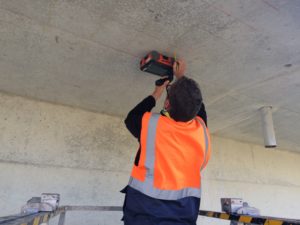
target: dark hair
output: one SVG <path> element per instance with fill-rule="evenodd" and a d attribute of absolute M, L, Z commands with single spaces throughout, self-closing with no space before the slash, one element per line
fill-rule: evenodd
<path fill-rule="evenodd" d="M 191 120 L 196 116 L 200 109 L 202 104 L 202 95 L 199 87 L 197 83 L 192 79 L 185 77 L 179 79 L 173 84 L 172 84 L 169 90 L 168 97 L 170 104 L 170 109 L 168 110 L 171 117 L 176 121 L 180 121 L 185 122 Z"/>

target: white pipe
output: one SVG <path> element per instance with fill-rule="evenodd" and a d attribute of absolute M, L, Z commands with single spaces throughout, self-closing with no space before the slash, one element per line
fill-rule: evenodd
<path fill-rule="evenodd" d="M 274 148 L 277 146 L 275 134 L 273 123 L 272 114 L 272 107 L 270 106 L 265 106 L 260 109 L 262 117 L 262 126 L 264 139 L 264 143 L 266 148 Z"/>

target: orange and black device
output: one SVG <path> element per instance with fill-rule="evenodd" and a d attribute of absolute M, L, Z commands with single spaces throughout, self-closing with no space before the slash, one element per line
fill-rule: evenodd
<path fill-rule="evenodd" d="M 173 79 L 173 65 L 175 61 L 175 59 L 161 54 L 156 51 L 152 51 L 149 53 L 144 57 L 142 59 L 140 62 L 140 68 L 142 71 L 157 75 L 162 77 L 166 76 L 169 78 L 164 79 L 160 79 L 156 81 L 156 85 L 158 86 L 163 85 L 164 81 L 168 80 L 171 82 Z"/>

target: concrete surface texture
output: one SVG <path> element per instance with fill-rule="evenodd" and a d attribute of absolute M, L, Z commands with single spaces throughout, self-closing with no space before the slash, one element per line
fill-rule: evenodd
<path fill-rule="evenodd" d="M 0 202 L 1 216 L 18 213 L 21 207 L 27 200 L 44 192 L 55 192 L 61 194 L 61 205 L 109 205 L 120 206 L 123 202 L 123 196 L 119 191 L 127 184 L 137 148 L 137 142 L 126 129 L 121 118 L 86 111 L 74 108 L 30 100 L 23 98 L 0 94 Z M 201 209 L 220 211 L 220 197 L 241 197 L 251 205 L 260 209 L 263 215 L 294 218 L 299 218 L 300 186 L 300 155 L 282 150 L 269 150 L 257 145 L 248 144 L 214 136 L 212 140 L 213 146 L 211 160 L 203 176 L 203 192 Z M 80 213 L 74 212 L 67 215 L 67 224 L 77 225 L 81 224 L 110 225 L 122 224 L 120 220 L 122 215 L 118 212 L 106 213 Z M 229 223 L 221 220 L 200 218 L 198 224 L 224 225 Z M 56 218 L 49 224 L 57 224 Z"/>
<path fill-rule="evenodd" d="M 163 1 L 153 0 L 87 0 L 0 0 L 0 91 L 56 103 L 74 106 L 105 114 L 123 117 L 138 98 L 142 98 L 152 90 L 155 77 L 139 71 L 139 59 L 149 51 L 154 49 L 170 55 L 176 52 L 178 57 L 184 57 L 188 64 L 187 74 L 200 83 L 210 119 L 209 125 L 213 134 L 224 137 L 263 145 L 260 120 L 259 108 L 266 105 L 272 105 L 274 110 L 273 115 L 278 146 L 283 149 L 300 152 L 299 124 L 300 116 L 300 53 L 300 0 L 183 0 L 177 1 L 167 0 Z"/>

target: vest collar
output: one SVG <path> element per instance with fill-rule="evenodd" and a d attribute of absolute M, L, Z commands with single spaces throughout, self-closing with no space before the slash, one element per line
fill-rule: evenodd
<path fill-rule="evenodd" d="M 160 113 L 161 115 L 166 117 L 179 124 L 186 125 L 190 124 L 195 120 L 193 119 L 191 120 L 186 122 L 176 121 L 173 119 L 172 118 L 169 113 L 166 109 L 162 109 Z"/>

